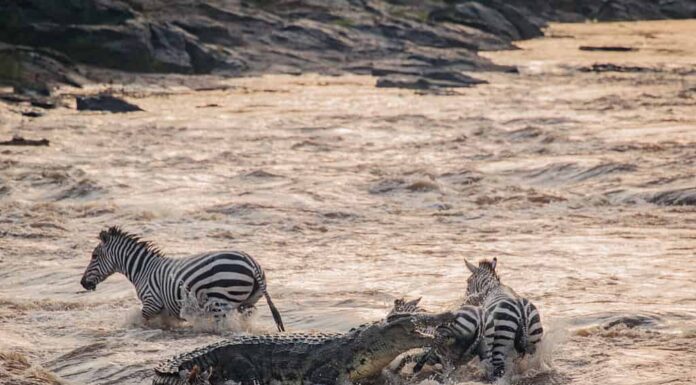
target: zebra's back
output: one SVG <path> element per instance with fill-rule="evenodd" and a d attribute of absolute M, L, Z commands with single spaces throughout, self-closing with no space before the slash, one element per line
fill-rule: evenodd
<path fill-rule="evenodd" d="M 183 258 L 171 259 L 169 265 L 164 267 L 162 280 L 169 294 L 165 302 L 168 309 L 176 314 L 181 311 L 181 303 L 187 298 L 195 298 L 200 306 L 207 307 L 223 304 L 230 308 L 236 308 L 241 304 L 254 305 L 266 290 L 265 276 L 260 266 L 252 257 L 245 253 L 236 251 L 216 251 Z"/>
<path fill-rule="evenodd" d="M 494 331 L 493 319 L 488 317 L 488 314 L 484 308 L 478 306 L 464 305 L 455 314 L 454 320 L 437 328 L 435 335 L 435 342 L 432 347 L 418 362 L 414 368 L 415 373 L 419 371 L 425 363 L 434 364 L 439 360 L 445 360 L 448 365 L 455 366 L 463 365 L 477 355 L 482 360 L 490 359 L 490 347 L 493 343 Z"/>
<path fill-rule="evenodd" d="M 535 353 L 537 345 L 541 341 L 543 330 L 538 310 L 528 299 L 514 295 L 499 295 L 485 305 L 489 317 L 492 321 L 494 326 L 494 335 L 491 347 L 491 360 L 494 370 L 494 377 L 501 376 L 504 369 L 506 357 L 514 350 L 522 355 Z"/>

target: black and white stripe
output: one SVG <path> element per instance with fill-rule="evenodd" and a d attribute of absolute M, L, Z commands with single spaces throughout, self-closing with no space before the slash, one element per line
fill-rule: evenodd
<path fill-rule="evenodd" d="M 259 264 L 248 254 L 236 251 L 210 252 L 183 258 L 168 258 L 149 243 L 116 227 L 112 227 L 99 234 L 100 243 L 93 251 L 91 260 L 82 278 L 81 283 L 85 289 L 94 290 L 97 285 L 115 272 L 123 273 L 134 285 L 138 296 L 142 303 L 142 315 L 146 320 L 160 313 L 180 317 L 182 302 L 187 298 L 195 298 L 199 306 L 215 314 L 223 315 L 234 309 L 241 311 L 252 308 L 262 295 L 266 298 L 279 332 L 284 330 L 282 320 L 267 291 L 265 275 Z"/>
<path fill-rule="evenodd" d="M 433 365 L 439 362 L 445 366 L 456 367 L 466 364 L 477 355 L 482 362 L 488 362 L 491 357 L 490 347 L 493 343 L 494 331 L 493 320 L 488 317 L 485 309 L 477 306 L 463 305 L 455 314 L 455 319 L 436 328 L 434 345 L 420 358 L 414 367 L 413 372 L 419 372 L 425 364 Z"/>
<path fill-rule="evenodd" d="M 502 284 L 495 270 L 497 259 L 490 261 L 484 260 L 480 262 L 478 267 L 466 261 L 466 265 L 472 273 L 467 282 L 467 303 L 484 308 L 490 321 L 493 321 L 494 333 L 493 340 L 490 346 L 491 352 L 492 378 L 498 378 L 504 374 L 506 361 L 511 353 L 515 350 L 519 355 L 534 354 L 543 336 L 543 329 L 537 308 L 528 300 L 520 296 L 509 287 Z"/>

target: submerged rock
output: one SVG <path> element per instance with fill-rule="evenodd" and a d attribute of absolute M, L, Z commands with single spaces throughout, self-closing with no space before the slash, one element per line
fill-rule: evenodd
<path fill-rule="evenodd" d="M 124 112 L 143 111 L 142 109 L 135 105 L 113 96 L 109 95 L 99 95 L 95 96 L 80 96 L 76 97 L 77 107 L 78 112 L 88 110 L 95 111 Z"/>
<path fill-rule="evenodd" d="M 49 139 L 42 139 L 38 140 L 28 139 L 18 136 L 14 136 L 11 140 L 7 141 L 0 141 L 0 145 L 5 146 L 49 146 Z"/>
<path fill-rule="evenodd" d="M 621 315 L 612 317 L 603 322 L 601 326 L 605 329 L 609 329 L 616 326 L 623 325 L 629 328 L 642 327 L 653 327 L 657 326 L 660 321 L 658 317 L 636 314 L 632 314 L 628 315 Z"/>
<path fill-rule="evenodd" d="M 648 196 L 646 200 L 651 203 L 670 206 L 696 206 L 696 187 L 694 188 L 689 188 L 670 190 L 659 192 Z"/>

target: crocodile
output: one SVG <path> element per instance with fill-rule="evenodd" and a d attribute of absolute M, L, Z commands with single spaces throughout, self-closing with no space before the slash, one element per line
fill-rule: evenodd
<path fill-rule="evenodd" d="M 297 333 L 238 336 L 179 355 L 161 363 L 155 370 L 154 385 L 222 384 L 232 380 L 243 385 L 266 384 L 276 381 L 286 384 L 314 384 L 331 385 L 348 382 L 368 384 L 378 379 L 382 369 L 403 352 L 428 345 L 433 341 L 433 336 L 423 332 L 452 321 L 455 316 L 452 312 L 433 314 L 391 312 L 387 319 L 362 325 L 344 333 Z"/>

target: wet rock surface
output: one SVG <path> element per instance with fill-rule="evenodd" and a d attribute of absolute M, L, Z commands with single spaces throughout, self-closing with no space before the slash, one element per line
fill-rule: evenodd
<path fill-rule="evenodd" d="M 96 96 L 78 96 L 76 99 L 77 110 L 82 111 L 88 110 L 93 111 L 124 112 L 128 112 L 143 111 L 139 107 L 124 100 L 110 95 L 98 95 Z"/>
<path fill-rule="evenodd" d="M 403 72 L 422 71 L 422 67 L 449 72 L 455 80 L 436 79 L 421 74 L 401 73 L 398 79 L 390 75 L 378 82 L 380 86 L 426 89 L 469 86 L 477 82 L 461 79 L 460 71 L 509 70 L 475 54 L 480 50 L 498 50 L 512 47 L 511 41 L 541 36 L 547 20 L 578 21 L 585 19 L 622 20 L 696 17 L 696 3 L 686 0 L 652 2 L 645 0 L 587 0 L 579 2 L 518 0 L 514 1 L 489 0 L 440 2 L 411 0 L 371 1 L 345 0 L 329 3 L 312 0 L 295 1 L 241 1 L 169 2 L 154 0 L 60 0 L 56 1 L 24 0 L 0 4 L 0 40 L 13 46 L 20 45 L 37 57 L 45 57 L 42 63 L 14 59 L 14 65 L 0 64 L 0 83 L 50 89 L 52 84 L 76 84 L 71 66 L 44 52 L 45 48 L 61 53 L 66 60 L 96 67 L 143 73 L 181 73 L 188 74 L 221 73 L 229 75 L 272 73 L 299 74 L 305 72 L 335 74 L 347 72 L 364 73 L 390 65 L 398 67 Z M 17 76 L 17 67 L 29 76 Z M 55 75 L 35 77 L 48 72 Z"/>

